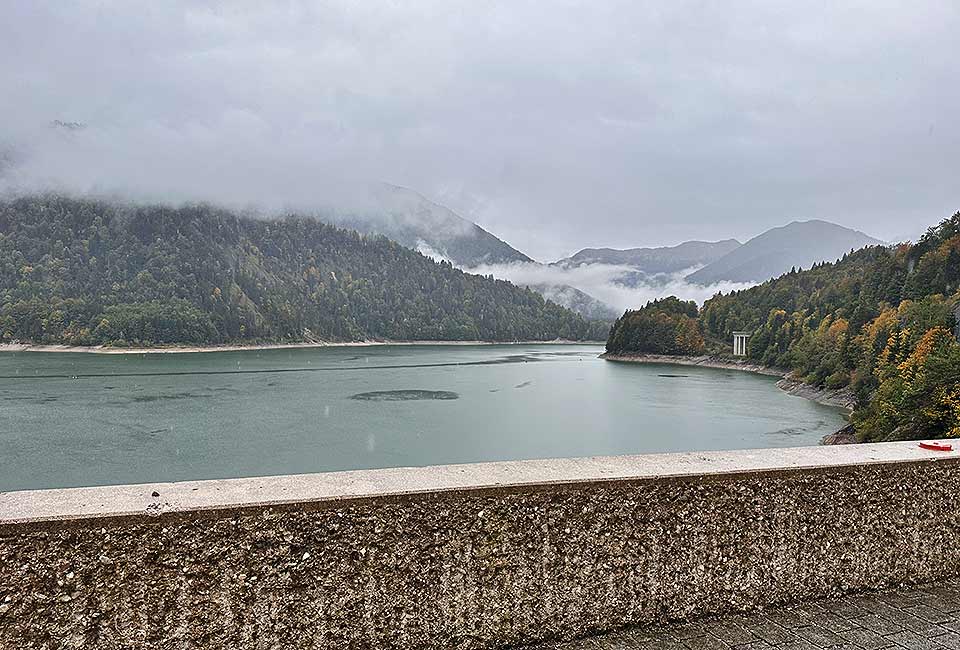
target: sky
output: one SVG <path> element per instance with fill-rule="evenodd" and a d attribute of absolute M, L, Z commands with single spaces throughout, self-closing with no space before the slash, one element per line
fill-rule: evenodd
<path fill-rule="evenodd" d="M 350 203 L 365 183 L 382 181 L 410 187 L 464 215 L 538 260 L 553 260 L 587 246 L 633 247 L 752 236 L 795 219 L 824 218 L 892 242 L 915 236 L 960 208 L 960 63 L 956 35 L 960 30 L 960 4 L 953 0 L 820 2 L 587 0 L 583 2 L 416 0 L 337 2 L 89 2 L 0 0 L 0 191 L 58 190 L 108 192 L 165 201 L 203 200 L 258 207 Z M 55 120 L 82 123 L 82 130 L 50 126 Z"/>

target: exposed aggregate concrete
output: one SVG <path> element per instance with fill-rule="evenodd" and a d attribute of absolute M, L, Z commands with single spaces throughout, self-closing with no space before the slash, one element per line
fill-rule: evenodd
<path fill-rule="evenodd" d="M 501 492 L 421 494 L 322 505 L 173 512 L 109 519 L 0 526 L 0 648 L 165 648 L 488 648 L 574 638 L 621 627 L 748 610 L 898 584 L 929 582 L 960 574 L 960 466 L 953 460 L 679 478 L 505 489 Z"/>

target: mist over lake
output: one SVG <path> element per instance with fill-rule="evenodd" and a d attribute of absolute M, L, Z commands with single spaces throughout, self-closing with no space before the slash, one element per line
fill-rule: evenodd
<path fill-rule="evenodd" d="M 773 378 L 741 372 L 703 368 L 610 363 L 596 358 L 603 348 L 593 345 L 425 345 L 327 348 L 206 353 L 107 355 L 32 352 L 0 355 L 0 490 L 168 481 L 519 459 L 812 445 L 844 424 L 841 412 L 779 391 Z"/>

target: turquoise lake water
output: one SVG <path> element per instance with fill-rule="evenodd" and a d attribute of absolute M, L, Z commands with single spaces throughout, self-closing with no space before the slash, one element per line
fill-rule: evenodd
<path fill-rule="evenodd" d="M 779 392 L 773 378 L 735 371 L 677 366 L 612 363 L 597 359 L 603 348 L 591 345 L 419 345 L 135 355 L 105 355 L 66 353 L 0 353 L 0 490 L 148 482 L 518 459 L 813 445 L 845 423 L 841 411 Z"/>

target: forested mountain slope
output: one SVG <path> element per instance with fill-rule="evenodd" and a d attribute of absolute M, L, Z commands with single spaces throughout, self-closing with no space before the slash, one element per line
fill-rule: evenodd
<path fill-rule="evenodd" d="M 466 274 L 447 263 L 438 263 L 382 237 L 368 237 L 296 216 L 271 221 L 243 218 L 227 210 L 201 205 L 176 208 L 161 206 L 121 206 L 105 202 L 44 195 L 0 201 L 0 339 L 41 343 L 96 344 L 212 344 L 241 341 L 314 339 L 348 341 L 372 338 L 398 340 L 510 340 L 595 339 L 606 337 L 606 326 L 591 323 L 532 292 L 503 281 Z"/>
<path fill-rule="evenodd" d="M 369 198 L 374 206 L 364 210 L 323 214 L 323 220 L 367 234 L 379 234 L 410 248 L 440 256 L 460 267 L 471 268 L 487 264 L 498 264 L 533 261 L 532 259 L 476 224 L 462 217 L 447 207 L 429 200 L 414 190 L 384 183 L 374 187 Z"/>
<path fill-rule="evenodd" d="M 837 263 L 824 263 L 806 271 L 794 271 L 750 289 L 714 297 L 703 304 L 698 321 L 709 351 L 729 350 L 732 331 L 749 331 L 748 358 L 765 365 L 788 369 L 809 384 L 831 388 L 850 386 L 861 404 L 854 418 L 861 439 L 872 440 L 950 436 L 960 438 L 960 344 L 957 340 L 960 305 L 960 212 L 927 231 L 918 243 L 890 248 L 876 245 L 845 256 Z M 613 354 L 652 352 L 650 337 L 633 330 L 647 328 L 654 315 L 662 322 L 674 316 L 669 310 L 663 315 L 628 311 L 614 326 L 607 348 Z M 676 329 L 663 328 L 661 337 L 676 336 Z M 660 348 L 677 349 L 677 345 L 659 342 Z M 646 310 L 658 312 L 656 304 Z"/>

